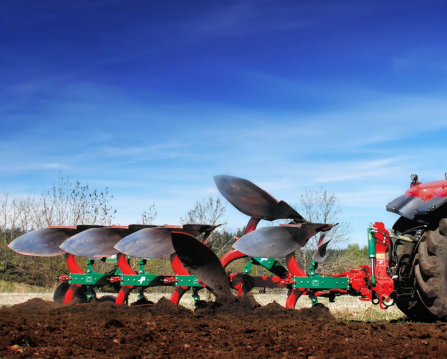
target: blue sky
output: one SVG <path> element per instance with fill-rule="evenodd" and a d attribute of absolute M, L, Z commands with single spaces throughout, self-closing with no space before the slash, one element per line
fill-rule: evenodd
<path fill-rule="evenodd" d="M 2 0 L 0 16 L 0 96 L 1 146 L 0 189 L 20 195 L 38 195 L 63 173 L 97 188 L 109 187 L 118 210 L 116 222 L 122 224 L 134 223 L 141 212 L 155 202 L 160 223 L 178 223 L 195 201 L 217 194 L 212 175 L 229 174 L 249 179 L 290 204 L 296 203 L 306 186 L 323 187 L 337 194 L 343 209 L 341 220 L 352 223 L 352 242 L 365 243 L 365 229 L 370 221 L 384 221 L 389 228 L 398 217 L 385 211 L 387 203 L 404 192 L 409 185 L 411 173 L 418 173 L 421 181 L 442 179 L 447 169 L 445 158 L 447 118 L 447 5 L 441 1 L 190 1 L 14 1 Z M 243 226 L 248 218 L 228 206 L 229 227 Z"/>

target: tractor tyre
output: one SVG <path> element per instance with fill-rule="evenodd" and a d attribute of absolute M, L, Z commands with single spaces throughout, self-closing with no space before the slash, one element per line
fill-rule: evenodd
<path fill-rule="evenodd" d="M 420 301 L 429 314 L 424 320 L 433 321 L 439 320 L 442 321 L 447 321 L 447 218 L 443 218 L 439 222 L 438 228 L 427 230 L 419 246 L 418 253 L 418 259 L 415 265 L 414 270 L 416 281 L 416 290 Z"/>
<path fill-rule="evenodd" d="M 433 321 L 433 317 L 428 309 L 424 305 L 418 295 L 415 300 L 405 301 L 396 300 L 396 306 L 406 315 L 411 319 L 415 321 Z M 409 261 L 412 249 L 413 249 L 414 245 L 410 243 L 405 243 L 403 244 L 399 244 L 397 248 L 397 253 L 401 255 L 401 264 Z M 416 280 L 414 277 L 414 286 L 416 286 Z"/>
<path fill-rule="evenodd" d="M 396 306 L 406 315 L 411 319 L 415 321 L 433 321 L 434 319 L 431 313 L 422 302 L 417 294 L 415 300 L 396 300 Z M 411 256 L 416 244 L 407 242 L 396 242 L 396 255 L 395 261 L 399 263 L 399 268 L 403 269 L 406 265 L 410 264 Z M 404 217 L 401 217 L 395 224 L 393 228 L 398 234 L 402 234 L 404 231 L 418 226 L 419 224 Z M 412 239 L 415 237 L 415 233 L 406 233 L 405 236 Z M 416 278 L 412 274 L 413 282 L 413 286 L 416 287 Z M 402 273 L 397 273 L 401 278 Z"/>

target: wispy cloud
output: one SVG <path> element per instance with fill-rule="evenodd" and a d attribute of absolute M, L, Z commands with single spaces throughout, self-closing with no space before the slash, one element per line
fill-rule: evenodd
<path fill-rule="evenodd" d="M 138 156 L 144 153 L 144 148 L 140 147 L 103 147 L 102 146 L 101 151 L 104 156 L 113 157 L 129 157 Z"/>
<path fill-rule="evenodd" d="M 399 195 L 405 191 L 405 188 L 387 188 L 372 185 L 374 186 L 366 186 L 363 191 L 349 192 L 339 192 L 336 194 L 341 203 L 342 207 L 369 208 L 382 208 L 388 203 Z"/>
<path fill-rule="evenodd" d="M 271 6 L 274 4 L 269 1 L 246 1 L 230 4 L 220 5 L 216 8 L 208 13 L 205 17 L 196 18 L 186 23 L 186 27 L 190 32 L 191 39 L 202 40 L 215 37 L 226 36 L 241 36 L 286 31 L 301 29 L 316 25 L 324 21 L 333 21 L 336 19 L 360 14 L 366 12 L 373 12 L 376 8 L 373 3 L 351 4 L 346 4 L 329 2 L 317 3 L 301 3 L 297 5 L 295 2 L 289 3 L 282 3 L 281 6 Z"/>
<path fill-rule="evenodd" d="M 60 168 L 64 167 L 64 166 L 58 163 L 47 163 L 49 164 L 45 164 L 44 167 L 49 168 Z"/>
<path fill-rule="evenodd" d="M 339 181 L 348 181 L 378 178 L 382 178 L 384 173 L 391 175 L 400 171 L 403 162 L 410 160 L 411 157 L 405 156 L 399 156 L 401 157 L 389 158 L 384 158 L 376 160 L 364 161 L 366 160 L 358 161 L 338 161 L 332 164 L 330 163 L 323 164 L 324 172 L 319 171 L 318 176 L 315 178 L 316 182 L 325 183 Z"/>
<path fill-rule="evenodd" d="M 447 46 L 433 46 L 431 47 L 426 47 L 414 49 L 403 53 L 393 58 L 392 61 L 395 70 L 404 72 L 420 70 L 418 71 L 429 70 L 443 73 L 447 72 Z"/>
<path fill-rule="evenodd" d="M 293 17 L 285 11 L 281 12 L 277 11 L 273 13 L 270 11 L 264 11 L 259 3 L 251 2 L 246 2 L 219 8 L 210 13 L 206 18 L 196 19 L 187 25 L 192 29 L 192 34 L 206 38 L 220 36 L 239 36 L 276 31 L 306 27 L 310 22 L 303 17 Z"/>

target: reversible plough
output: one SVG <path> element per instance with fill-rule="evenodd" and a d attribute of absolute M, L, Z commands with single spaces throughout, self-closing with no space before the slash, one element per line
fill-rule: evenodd
<path fill-rule="evenodd" d="M 68 303 L 75 298 L 87 302 L 96 297 L 96 289 L 109 285 L 115 288 L 117 295 L 102 297 L 97 300 L 112 301 L 118 305 L 128 303 L 130 291 L 138 290 L 137 304 L 149 304 L 143 293 L 151 286 L 173 286 L 171 301 L 176 304 L 190 288 L 195 302 L 200 302 L 199 291 L 205 287 L 217 296 L 244 295 L 254 288 L 282 288 L 288 291 L 286 308 L 294 308 L 299 297 L 306 294 L 315 306 L 319 297 L 327 297 L 331 301 L 342 295 L 358 296 L 362 301 L 370 301 L 384 309 L 395 304 L 413 319 L 424 320 L 446 319 L 447 312 L 447 257 L 447 224 L 444 205 L 447 200 L 447 180 L 421 184 L 413 174 L 410 189 L 387 206 L 388 210 L 401 216 L 392 229 L 386 229 L 383 223 L 376 222 L 368 227 L 368 249 L 370 264 L 338 274 L 322 275 L 317 273 L 318 264 L 325 260 L 328 242 L 324 237 L 336 224 L 310 223 L 284 201 L 278 201 L 269 194 L 248 180 L 224 175 L 214 177 L 217 187 L 223 196 L 241 212 L 250 217 L 244 235 L 236 239 L 232 249 L 220 258 L 206 245 L 207 240 L 217 225 L 201 224 L 188 224 L 177 226 L 136 225 L 122 226 L 95 226 L 83 225 L 70 227 L 54 226 L 33 231 L 14 240 L 8 247 L 21 254 L 35 256 L 52 256 L 65 255 L 69 274 L 57 277 L 60 283 L 54 294 L 54 301 Z M 295 252 L 304 246 L 314 235 L 319 235 L 318 247 L 307 273 L 296 260 Z M 150 273 L 145 269 L 147 260 L 169 255 L 175 276 Z M 249 260 L 242 273 L 226 273 L 226 267 L 234 261 L 248 256 Z M 95 272 L 92 264 L 98 260 L 116 262 L 114 268 L 106 273 Z M 261 220 L 272 221 L 289 220 L 288 224 L 256 228 Z M 87 258 L 87 271 L 82 270 L 74 256 Z M 262 266 L 262 275 L 251 275 L 252 266 Z M 138 268 L 131 268 L 130 257 L 139 258 Z M 285 258 L 285 267 L 279 262 L 278 258 Z"/>

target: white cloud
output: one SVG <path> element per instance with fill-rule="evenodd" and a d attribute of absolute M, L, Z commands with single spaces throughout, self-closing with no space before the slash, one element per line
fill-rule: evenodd
<path fill-rule="evenodd" d="M 401 54 L 393 58 L 392 61 L 393 66 L 396 71 L 412 71 L 424 69 L 432 70 L 447 73 L 447 46 L 428 46 L 426 47 L 421 47 Z"/>
<path fill-rule="evenodd" d="M 102 154 L 109 157 L 125 157 L 141 155 L 143 152 L 144 154 L 144 148 L 140 147 L 102 147 L 101 150 Z"/>
<path fill-rule="evenodd" d="M 50 163 L 46 164 L 42 167 L 49 168 L 61 168 L 62 166 L 61 164 L 57 163 Z"/>
<path fill-rule="evenodd" d="M 348 181 L 378 178 L 383 178 L 383 174 L 387 172 L 387 176 L 397 173 L 401 170 L 402 163 L 411 159 L 407 156 L 399 156 L 401 157 L 379 159 L 375 160 L 349 161 L 338 161 L 334 163 L 328 163 L 320 165 L 324 172 L 319 171 L 319 175 L 314 179 L 318 182 L 323 183 L 339 181 Z"/>
<path fill-rule="evenodd" d="M 343 207 L 370 208 L 381 208 L 394 199 L 405 192 L 406 188 L 388 187 L 383 187 L 371 186 L 367 185 L 362 191 L 349 192 L 335 193 L 340 202 Z"/>

